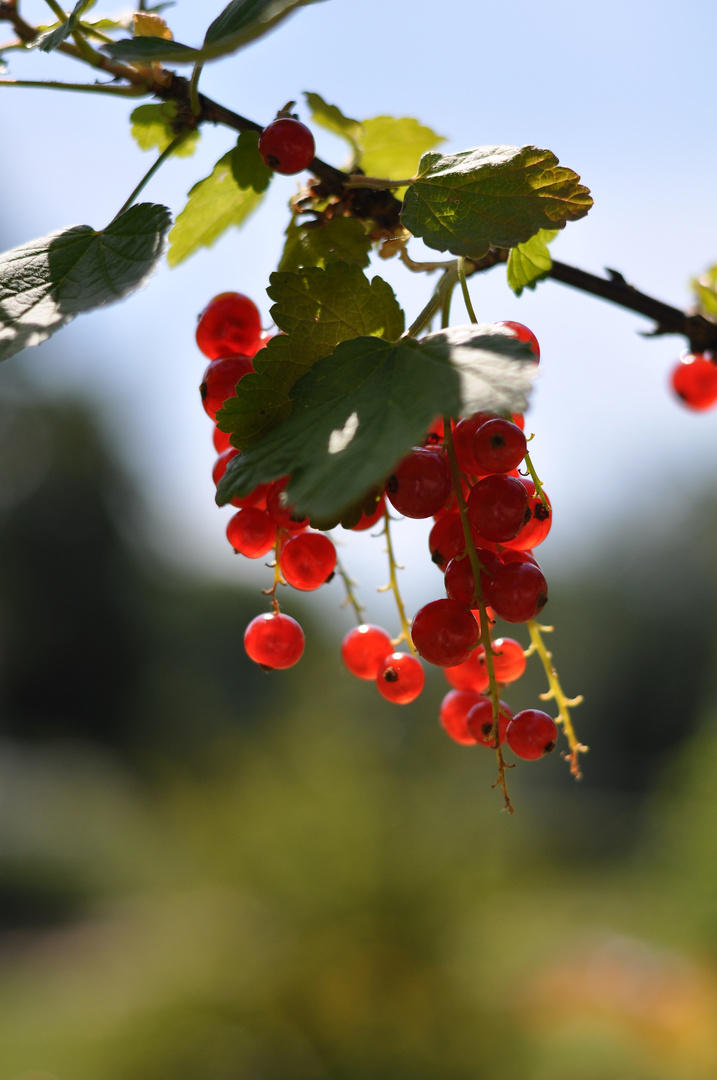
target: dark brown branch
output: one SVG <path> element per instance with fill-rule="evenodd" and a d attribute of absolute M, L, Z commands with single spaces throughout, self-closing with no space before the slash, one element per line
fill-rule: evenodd
<path fill-rule="evenodd" d="M 32 42 L 37 35 L 36 29 L 22 19 L 17 10 L 14 0 L 0 3 L 0 22 L 5 21 L 11 23 L 16 34 L 21 41 Z"/>

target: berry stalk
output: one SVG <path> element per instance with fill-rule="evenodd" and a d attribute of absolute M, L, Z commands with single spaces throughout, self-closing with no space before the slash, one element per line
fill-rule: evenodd
<path fill-rule="evenodd" d="M 365 623 L 363 606 L 359 603 L 355 595 L 354 590 L 355 583 L 348 574 L 340 559 L 337 557 L 335 568 L 342 580 L 346 591 L 346 600 L 342 606 L 350 605 L 355 613 L 358 625 Z"/>
<path fill-rule="evenodd" d="M 587 752 L 589 748 L 578 741 L 570 715 L 570 709 L 582 703 L 584 699 L 582 695 L 569 699 L 562 689 L 557 672 L 552 662 L 552 653 L 548 651 L 542 637 L 542 632 L 551 632 L 553 627 L 541 626 L 534 620 L 528 620 L 527 625 L 531 640 L 531 647 L 526 654 L 537 653 L 543 665 L 550 689 L 545 693 L 540 695 L 541 700 L 554 700 L 559 710 L 559 719 L 562 723 L 571 751 L 565 756 L 570 763 L 571 774 L 577 779 L 582 779 L 582 774 L 579 764 L 579 754 Z"/>
<path fill-rule="evenodd" d="M 396 646 L 405 639 L 414 656 L 419 656 L 411 638 L 410 626 L 400 592 L 396 572 L 398 568 L 393 551 L 390 529 L 390 515 L 387 507 L 384 512 L 384 525 L 383 534 L 386 538 L 386 549 L 389 560 L 389 583 L 378 591 L 392 591 L 395 598 L 401 625 L 401 633 L 392 643 Z"/>

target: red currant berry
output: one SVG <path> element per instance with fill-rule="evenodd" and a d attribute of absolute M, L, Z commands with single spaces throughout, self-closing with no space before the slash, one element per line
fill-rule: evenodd
<path fill-rule="evenodd" d="M 466 717 L 466 726 L 470 734 L 474 736 L 475 741 L 487 747 L 495 748 L 495 740 L 492 736 L 493 728 L 493 713 L 492 702 L 489 697 L 483 697 L 476 704 L 471 707 Z M 513 718 L 513 713 L 504 702 L 499 701 L 498 724 L 498 736 L 501 746 L 506 740 L 506 733 L 508 725 Z"/>
<path fill-rule="evenodd" d="M 231 433 L 224 432 L 215 426 L 213 430 L 213 444 L 218 454 L 220 454 L 231 447 Z"/>
<path fill-rule="evenodd" d="M 540 359 L 540 348 L 537 339 L 531 330 L 521 323 L 512 321 L 500 321 L 496 325 L 505 327 L 512 331 L 517 340 L 527 344 L 539 362 Z"/>
<path fill-rule="evenodd" d="M 542 609 L 548 598 L 547 583 L 539 567 L 529 562 L 516 562 L 505 564 L 498 568 L 486 586 L 486 598 L 498 616 L 508 622 L 515 623 L 525 622 L 536 617 Z"/>
<path fill-rule="evenodd" d="M 252 660 L 267 670 L 288 668 L 296 664 L 303 654 L 305 641 L 303 632 L 299 624 L 289 616 L 274 611 L 257 617 L 247 627 L 244 637 L 244 643 L 247 654 Z"/>
<path fill-rule="evenodd" d="M 444 667 L 443 671 L 447 681 L 456 690 L 471 690 L 479 693 L 485 690 L 489 684 L 488 670 L 482 662 L 482 658 L 484 654 L 484 647 L 481 645 L 471 653 L 468 659 L 459 665 L 451 667 Z"/>
<path fill-rule="evenodd" d="M 200 315 L 196 333 L 197 344 L 202 352 L 211 360 L 240 354 L 252 356 L 260 345 L 261 337 L 261 323 L 259 311 L 253 301 L 242 294 L 234 292 L 225 292 L 214 297 Z"/>
<path fill-rule="evenodd" d="M 254 370 L 250 356 L 237 355 L 218 359 L 211 362 L 204 373 L 203 381 L 200 385 L 200 392 L 204 408 L 211 419 L 215 420 L 217 411 L 222 408 L 225 401 L 237 394 L 236 387 L 238 383 L 245 375 Z"/>
<path fill-rule="evenodd" d="M 528 492 L 528 503 L 531 516 L 515 538 L 504 542 L 507 547 L 518 551 L 529 550 L 541 543 L 546 538 L 550 531 L 552 523 L 552 509 L 547 493 L 543 492 L 548 505 L 546 506 L 536 491 L 534 483 L 531 478 L 522 476 L 518 478 Z"/>
<path fill-rule="evenodd" d="M 478 599 L 476 592 L 472 565 L 470 558 L 466 556 L 453 558 L 445 570 L 445 585 L 448 596 L 466 608 L 471 609 L 477 605 Z M 481 574 L 481 586 L 484 596 L 486 591 L 488 580 L 502 563 L 499 556 L 485 549 L 477 549 L 476 553 L 479 561 L 484 568 Z"/>
<path fill-rule="evenodd" d="M 472 527 L 482 536 L 490 540 L 502 543 L 515 537 L 529 518 L 528 495 L 520 480 L 503 474 L 494 474 L 481 479 L 472 490 L 468 499 L 468 516 Z"/>
<path fill-rule="evenodd" d="M 465 540 L 463 528 L 459 513 L 451 512 L 440 516 L 432 528 L 429 537 L 429 549 L 432 561 L 441 569 L 445 570 L 449 562 L 465 551 Z"/>
<path fill-rule="evenodd" d="M 381 661 L 376 678 L 376 685 L 381 695 L 388 700 L 397 704 L 407 704 L 415 700 L 422 691 L 425 681 L 425 674 L 420 661 L 410 654 L 399 652 L 393 652 Z"/>
<path fill-rule="evenodd" d="M 444 454 L 435 450 L 417 447 L 402 460 L 388 480 L 386 486 L 387 498 L 398 512 L 409 518 L 423 518 L 430 517 L 437 513 L 446 505 L 451 493 L 451 474 L 449 464 Z"/>
<path fill-rule="evenodd" d="M 212 477 L 216 487 L 218 486 L 226 471 L 227 466 L 232 459 L 240 453 L 235 447 L 230 446 L 220 454 L 215 463 L 212 470 Z"/>
<path fill-rule="evenodd" d="M 240 510 L 231 518 L 227 525 L 226 532 L 228 540 L 236 552 L 250 558 L 258 558 L 268 553 L 275 544 L 276 534 L 276 525 L 263 510 L 251 507 Z"/>
<path fill-rule="evenodd" d="M 430 663 L 445 667 L 458 665 L 465 661 L 478 643 L 480 632 L 478 625 L 471 612 L 452 599 L 441 599 L 429 603 L 419 610 L 414 617 L 411 634 L 414 645 L 421 656 Z"/>
<path fill-rule="evenodd" d="M 717 365 L 709 353 L 696 354 L 684 353 L 672 373 L 671 378 L 672 387 L 685 405 L 696 411 L 706 410 L 717 402 Z"/>
<path fill-rule="evenodd" d="M 262 502 L 269 485 L 260 484 L 245 496 L 231 498 L 231 505 L 241 509 L 256 506 Z M 212 475 L 215 485 L 218 486 L 226 471 L 229 462 L 240 453 L 236 448 L 230 446 L 220 454 L 213 467 Z"/>
<path fill-rule="evenodd" d="M 511 750 L 519 757 L 526 760 L 536 760 L 555 749 L 558 733 L 557 727 L 553 719 L 547 713 L 534 709 L 528 709 L 520 712 L 514 716 L 507 729 L 506 738 Z"/>
<path fill-rule="evenodd" d="M 465 690 L 455 689 L 448 692 L 442 701 L 439 713 L 439 720 L 445 731 L 453 740 L 461 745 L 475 745 L 476 740 L 467 727 L 467 716 L 471 708 L 481 700 L 481 695 L 473 690 Z"/>
<path fill-rule="evenodd" d="M 488 421 L 479 428 L 474 437 L 472 448 L 473 459 L 479 464 L 481 474 L 507 473 L 516 468 L 524 458 L 527 446 L 525 436 L 518 426 L 505 419 L 498 418 Z"/>
<path fill-rule="evenodd" d="M 308 518 L 302 515 L 297 515 L 292 505 L 288 502 L 285 491 L 289 481 L 290 477 L 284 477 L 270 484 L 266 496 L 266 505 L 267 511 L 277 525 L 289 531 L 297 531 L 304 528 L 308 525 Z"/>
<path fill-rule="evenodd" d="M 352 527 L 352 531 L 364 531 L 374 526 L 384 514 L 385 510 L 385 499 L 382 495 L 377 504 L 375 510 L 370 513 L 364 512 L 360 520 Z"/>
<path fill-rule="evenodd" d="M 341 652 L 344 663 L 352 675 L 362 679 L 375 680 L 383 660 L 392 653 L 393 644 L 387 632 L 378 626 L 368 624 L 364 624 L 352 629 L 342 641 Z"/>
<path fill-rule="evenodd" d="M 331 540 L 322 533 L 305 531 L 289 540 L 281 552 L 281 572 L 289 585 L 303 591 L 310 591 L 318 588 L 333 577 L 337 559 L 336 550 Z"/>
<path fill-rule="evenodd" d="M 518 680 L 524 672 L 526 667 L 526 658 L 522 647 L 519 642 L 509 638 L 496 638 L 492 644 L 494 673 L 497 681 L 501 683 L 510 683 Z M 487 677 L 487 663 L 483 652 L 480 659 L 481 664 L 485 667 Z"/>
<path fill-rule="evenodd" d="M 480 427 L 488 421 L 495 418 L 494 414 L 486 412 L 480 412 L 460 420 L 453 431 L 453 439 L 457 462 L 462 473 L 472 476 L 480 475 L 479 465 L 473 456 L 473 441 Z"/>
<path fill-rule="evenodd" d="M 438 416 L 429 427 L 424 440 L 425 446 L 435 446 L 442 445 L 445 436 L 443 418 Z"/>
<path fill-rule="evenodd" d="M 315 156 L 315 145 L 313 136 L 309 128 L 299 121 L 290 117 L 284 117 L 274 121 L 265 128 L 259 137 L 258 146 L 259 152 L 265 164 L 275 172 L 285 175 L 292 175 L 307 169 Z"/>

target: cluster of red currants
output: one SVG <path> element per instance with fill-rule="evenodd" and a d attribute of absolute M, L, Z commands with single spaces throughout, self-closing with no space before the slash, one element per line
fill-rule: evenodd
<path fill-rule="evenodd" d="M 717 364 L 711 353 L 698 353 L 684 352 L 671 372 L 671 384 L 673 389 L 687 407 L 695 411 L 707 410 L 717 404 Z"/>
<path fill-rule="evenodd" d="M 531 550 L 547 537 L 551 524 L 551 503 L 536 481 L 518 470 L 528 456 L 522 418 L 480 413 L 450 422 L 450 432 L 439 418 L 431 427 L 422 446 L 416 447 L 400 461 L 371 505 L 352 528 L 365 531 L 383 518 L 388 528 L 386 502 L 404 518 L 435 518 L 428 542 L 432 561 L 443 571 L 447 596 L 424 605 L 396 641 L 381 627 L 363 624 L 350 631 L 342 643 L 343 662 L 354 676 L 373 681 L 383 698 L 402 705 L 413 701 L 422 691 L 426 677 L 420 658 L 443 669 L 451 688 L 441 704 L 440 719 L 448 735 L 462 745 L 507 743 L 518 756 L 533 760 L 554 749 L 558 730 L 550 715 L 530 708 L 514 716 L 503 701 L 494 709 L 497 690 L 521 677 L 527 663 L 522 646 L 511 638 L 490 639 L 496 616 L 512 624 L 534 620 L 547 600 L 547 584 Z M 338 557 L 331 537 L 315 529 L 286 502 L 287 476 L 259 486 L 246 496 L 232 500 L 236 512 L 227 525 L 227 538 L 236 552 L 253 559 L 275 552 L 271 611 L 251 621 L 244 636 L 247 655 L 266 670 L 291 668 L 302 656 L 305 638 L 298 622 L 281 612 L 275 591 L 281 582 L 303 591 L 315 590 L 333 577 Z M 199 318 L 196 342 L 210 361 L 200 387 L 204 408 L 212 420 L 225 401 L 240 392 L 240 380 L 253 369 L 253 358 L 265 344 L 258 310 L 250 299 L 236 292 L 215 296 Z M 219 456 L 212 472 L 217 485 L 236 450 L 215 424 L 214 443 Z M 527 342 L 538 359 L 538 341 L 522 324 L 505 323 L 506 331 Z M 407 640 L 413 652 L 396 651 L 400 640 Z"/>

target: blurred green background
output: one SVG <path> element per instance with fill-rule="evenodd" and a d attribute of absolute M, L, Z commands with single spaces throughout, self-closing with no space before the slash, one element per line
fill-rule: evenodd
<path fill-rule="evenodd" d="M 100 435 L 87 406 L 9 379 L 0 402 L 0 1072 L 2 1080 L 263 1080 L 385 1078 L 470 1080 L 706 1080 L 717 1074 L 717 740 L 714 727 L 717 499 L 691 509 L 691 555 L 669 534 L 636 526 L 570 578 L 552 574 L 549 614 L 557 629 L 551 640 L 567 691 L 587 698 L 575 715 L 581 736 L 593 746 L 578 786 L 559 757 L 510 770 L 515 817 L 500 813 L 492 753 L 451 744 L 435 721 L 444 679 L 434 671 L 419 703 L 404 709 L 391 707 L 341 669 L 337 645 L 345 623 L 315 604 L 290 602 L 307 630 L 306 658 L 292 671 L 265 675 L 244 658 L 242 629 L 259 608 L 257 592 L 178 575 L 146 544 L 142 501 Z M 533 659 L 527 677 L 507 696 L 514 705 L 535 704 L 543 679 Z"/>

